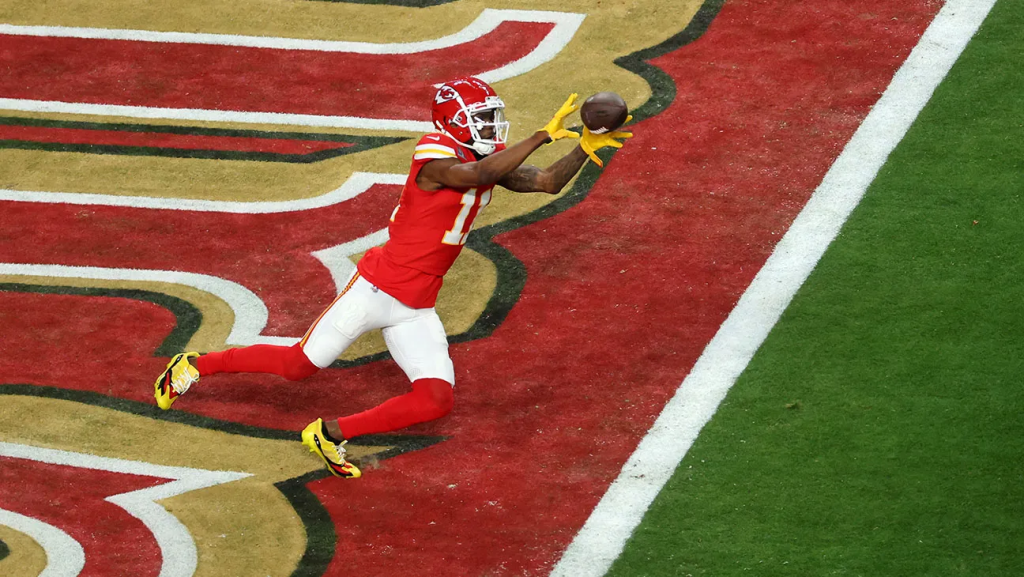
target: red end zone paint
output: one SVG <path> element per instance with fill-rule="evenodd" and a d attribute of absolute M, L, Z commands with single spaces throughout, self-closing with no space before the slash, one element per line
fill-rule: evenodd
<path fill-rule="evenodd" d="M 429 120 L 429 102 L 436 90 L 432 85 L 461 76 L 480 74 L 516 60 L 530 53 L 554 27 L 548 23 L 506 22 L 473 42 L 421 53 L 382 55 L 136 41 L 0 35 L 0 98 L 134 106 Z"/>
<path fill-rule="evenodd" d="M 934 0 L 826 2 L 806 5 L 737 0 L 727 3 L 703 39 L 652 61 L 675 80 L 679 94 L 667 111 L 636 126 L 634 138 L 620 151 L 582 204 L 551 219 L 498 237 L 528 268 L 529 278 L 519 303 L 491 338 L 451 347 L 458 378 L 453 416 L 412 430 L 450 436 L 449 441 L 386 462 L 354 483 L 327 479 L 310 484 L 337 525 L 338 546 L 327 575 L 348 575 L 356 562 L 361 575 L 539 575 L 550 569 L 790 224 L 941 5 Z M 271 377 L 229 377 L 204 383 L 181 409 L 246 423 L 298 430 L 323 412 L 339 415 L 361 410 L 408 389 L 394 363 L 377 363 L 351 370 L 328 370 L 296 385 Z M 83 374 L 81 386 L 106 393 L 114 381 L 123 391 L 136 382 L 146 396 L 164 360 L 131 358 L 115 367 L 116 375 Z M 47 350 L 74 355 L 85 345 L 69 340 Z M 68 363 L 55 363 L 50 384 L 62 383 Z M 406 101 L 409 106 L 425 111 L 423 102 Z"/>
<path fill-rule="evenodd" d="M 0 317 L 4 325 L 3 352 L 0 356 L 0 384 L 36 384 L 74 390 L 88 390 L 144 402 L 153 402 L 153 383 L 168 360 L 152 358 L 153 352 L 175 327 L 174 314 L 155 304 L 123 298 L 105 298 L 50 294 L 0 292 Z M 142 377 L 155 369 L 149 378 Z"/>

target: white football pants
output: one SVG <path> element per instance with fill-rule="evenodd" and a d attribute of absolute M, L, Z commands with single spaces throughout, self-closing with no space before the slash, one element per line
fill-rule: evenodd
<path fill-rule="evenodd" d="M 434 308 L 412 309 L 373 285 L 356 272 L 336 299 L 312 326 L 301 342 L 302 350 L 316 366 L 323 368 L 329 365 L 362 334 L 373 329 L 381 328 L 387 346 L 393 358 L 411 381 L 426 378 L 438 378 L 454 385 L 454 368 L 448 352 L 448 343 L 443 325 Z"/>

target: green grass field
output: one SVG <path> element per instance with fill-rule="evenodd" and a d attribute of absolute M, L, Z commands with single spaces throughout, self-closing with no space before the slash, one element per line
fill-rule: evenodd
<path fill-rule="evenodd" d="M 1024 4 L 1001 0 L 874 182 L 862 202 L 645 517 L 610 576 L 703 575 L 1024 575 L 1024 201 Z"/>

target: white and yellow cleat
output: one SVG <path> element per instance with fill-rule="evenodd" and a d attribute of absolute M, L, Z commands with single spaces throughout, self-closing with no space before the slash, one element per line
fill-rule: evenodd
<path fill-rule="evenodd" d="M 361 471 L 353 464 L 345 460 L 346 451 L 344 445 L 347 441 L 336 444 L 326 439 L 323 432 L 323 420 L 319 418 L 310 424 L 301 432 L 302 443 L 322 459 L 330 472 L 335 476 L 345 478 L 357 478 L 361 476 Z"/>
<path fill-rule="evenodd" d="M 168 364 L 165 370 L 155 383 L 155 396 L 158 406 L 162 409 L 167 410 L 179 396 L 187 392 L 189 388 L 199 380 L 200 376 L 198 371 L 188 360 L 198 358 L 199 354 L 195 352 L 187 352 L 175 355 Z"/>

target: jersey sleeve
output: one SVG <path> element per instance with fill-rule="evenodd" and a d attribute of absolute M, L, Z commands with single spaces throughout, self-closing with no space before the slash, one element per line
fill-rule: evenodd
<path fill-rule="evenodd" d="M 453 158 L 457 158 L 456 152 L 450 139 L 443 135 L 435 134 L 429 134 L 422 137 L 417 144 L 414 152 L 413 161 L 417 161 L 421 162 L 438 159 Z"/>

